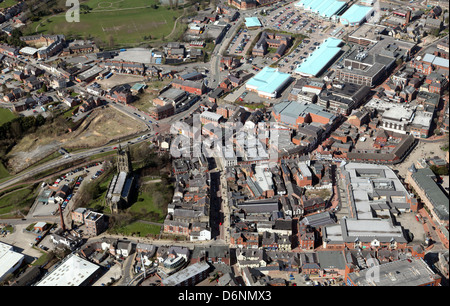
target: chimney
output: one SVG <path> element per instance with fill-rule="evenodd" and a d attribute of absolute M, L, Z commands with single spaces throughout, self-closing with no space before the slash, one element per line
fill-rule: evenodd
<path fill-rule="evenodd" d="M 66 230 L 65 227 L 63 215 L 61 205 L 61 203 L 57 204 L 59 205 L 59 211 L 60 215 L 61 227 L 64 232 Z"/>

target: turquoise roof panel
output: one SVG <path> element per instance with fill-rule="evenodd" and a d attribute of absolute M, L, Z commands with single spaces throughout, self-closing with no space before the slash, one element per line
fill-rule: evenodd
<path fill-rule="evenodd" d="M 298 66 L 295 72 L 302 74 L 314 76 L 318 75 L 329 62 L 340 52 L 341 48 L 340 46 L 343 41 L 336 38 L 330 37 L 323 42 L 317 49 Z"/>
<path fill-rule="evenodd" d="M 291 77 L 289 74 L 281 72 L 274 68 L 268 66 L 264 68 L 256 75 L 247 82 L 247 86 L 252 86 L 256 87 L 258 91 L 271 94 L 275 92 Z"/>
<path fill-rule="evenodd" d="M 358 24 L 362 22 L 365 17 L 372 9 L 373 8 L 368 6 L 356 5 L 356 4 L 352 6 L 340 17 L 340 22 L 345 25 L 358 23 Z"/>
<path fill-rule="evenodd" d="M 261 23 L 257 17 L 246 17 L 245 19 L 245 23 L 247 27 L 260 27 L 262 26 Z"/>

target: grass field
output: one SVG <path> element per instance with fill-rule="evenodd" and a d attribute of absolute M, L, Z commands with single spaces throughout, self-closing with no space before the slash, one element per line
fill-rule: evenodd
<path fill-rule="evenodd" d="M 35 189 L 30 186 L 28 188 L 24 188 L 20 189 L 7 193 L 0 197 L 0 215 L 4 218 L 10 218 L 16 216 L 17 211 L 22 211 L 22 213 L 26 213 L 29 209 L 34 201 L 35 193 Z"/>
<path fill-rule="evenodd" d="M 4 0 L 4 1 L 0 3 L 0 9 L 7 8 L 8 8 L 18 3 L 18 1 L 16 0 Z"/>
<path fill-rule="evenodd" d="M 155 9 L 150 6 L 160 1 L 152 0 L 148 1 L 142 0 L 124 0 L 120 1 L 89 0 L 89 1 L 81 3 L 91 8 L 90 12 L 84 14 L 80 14 L 80 23 L 75 22 L 71 23 L 67 22 L 64 13 L 47 18 L 33 23 L 27 27 L 26 34 L 36 33 L 63 34 L 69 37 L 94 38 L 99 39 L 111 47 L 117 47 L 134 45 L 144 41 L 148 41 L 149 36 L 153 40 L 159 40 L 170 34 L 174 26 L 175 19 L 182 15 L 183 9 L 172 10 L 167 7 L 160 6 Z"/>
<path fill-rule="evenodd" d="M 152 221 L 157 222 L 163 222 L 165 217 L 165 212 L 157 205 L 160 203 L 155 203 L 154 198 L 150 192 L 143 192 L 138 196 L 138 201 L 133 204 L 129 209 L 130 212 L 138 214 L 149 214 L 153 217 L 148 218 Z"/>
<path fill-rule="evenodd" d="M 157 235 L 160 233 L 161 227 L 156 225 L 147 224 L 143 222 L 136 221 L 128 225 L 122 227 L 118 229 L 118 233 L 119 232 L 124 235 L 132 235 L 134 234 L 140 237 L 144 237 L 148 235 L 149 234 L 153 235 Z"/>
<path fill-rule="evenodd" d="M 4 124 L 4 123 L 8 122 L 17 117 L 17 116 L 8 109 L 4 108 L 0 108 L 0 125 Z"/>

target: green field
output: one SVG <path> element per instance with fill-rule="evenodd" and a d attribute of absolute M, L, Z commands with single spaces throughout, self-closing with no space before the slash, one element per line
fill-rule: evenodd
<path fill-rule="evenodd" d="M 4 218 L 9 218 L 16 217 L 17 212 L 20 211 L 25 214 L 26 214 L 33 203 L 35 196 L 35 188 L 31 186 L 25 186 L 16 190 L 9 192 L 4 193 L 0 198 L 0 215 Z"/>
<path fill-rule="evenodd" d="M 104 1 L 102 0 L 91 0 L 82 3 L 91 9 L 89 12 L 80 14 L 80 23 L 74 22 L 70 23 L 66 21 L 65 13 L 60 14 L 37 21 L 27 26 L 26 34 L 40 33 L 55 34 L 63 34 L 69 37 L 91 39 L 96 39 L 102 41 L 106 46 L 113 47 L 131 46 L 146 41 L 151 37 L 152 40 L 159 40 L 171 33 L 174 27 L 175 21 L 183 13 L 183 9 L 172 9 L 162 6 L 155 8 L 150 6 L 160 1 L 152 0 L 148 1 L 140 0 Z"/>
<path fill-rule="evenodd" d="M 4 124 L 4 123 L 8 122 L 17 117 L 17 116 L 8 109 L 2 108 L 0 108 L 0 125 Z"/>
<path fill-rule="evenodd" d="M 0 9 L 7 8 L 8 8 L 18 3 L 18 1 L 16 0 L 4 0 L 4 1 L 0 3 Z"/>
<path fill-rule="evenodd" d="M 140 237 L 144 237 L 148 235 L 149 234 L 153 235 L 157 235 L 160 233 L 161 227 L 156 225 L 147 224 L 143 222 L 142 222 L 137 221 L 122 227 L 117 230 L 120 233 L 124 235 L 136 235 Z"/>

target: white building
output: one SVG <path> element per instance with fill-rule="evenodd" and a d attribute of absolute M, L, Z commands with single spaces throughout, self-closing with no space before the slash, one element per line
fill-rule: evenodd
<path fill-rule="evenodd" d="M 36 286 L 76 286 L 87 285 L 96 275 L 100 268 L 99 266 L 84 259 L 72 253 L 73 254 L 68 255 L 58 267 L 44 277 Z"/>
<path fill-rule="evenodd" d="M 20 267 L 22 263 L 25 256 L 19 253 L 14 251 L 14 247 L 10 245 L 0 242 L 0 281 L 2 281 L 10 274 Z"/>

